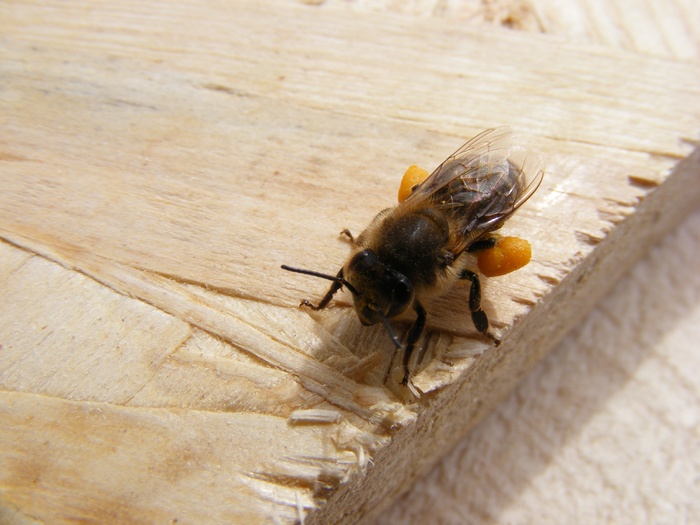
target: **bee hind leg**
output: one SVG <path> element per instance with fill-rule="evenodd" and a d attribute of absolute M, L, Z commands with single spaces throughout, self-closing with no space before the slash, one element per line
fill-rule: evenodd
<path fill-rule="evenodd" d="M 495 247 L 498 239 L 495 237 L 487 237 L 476 241 L 467 248 L 467 252 L 472 253 L 485 250 L 490 249 Z"/>
<path fill-rule="evenodd" d="M 489 332 L 489 324 L 487 316 L 481 307 L 481 288 L 479 276 L 474 272 L 465 268 L 460 274 L 460 278 L 471 281 L 469 297 L 469 304 L 472 320 L 478 331 L 491 339 L 497 347 L 501 341 Z"/>

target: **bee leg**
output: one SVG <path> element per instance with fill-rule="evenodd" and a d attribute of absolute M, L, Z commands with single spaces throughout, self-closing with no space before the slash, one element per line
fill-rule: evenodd
<path fill-rule="evenodd" d="M 306 306 L 316 311 L 324 308 L 330 302 L 337 291 L 342 287 L 341 283 L 337 281 L 333 281 L 328 291 L 325 295 L 321 300 L 318 305 L 315 305 L 309 301 L 305 299 L 302 300 L 300 305 Z M 337 275 L 338 278 L 343 279 L 343 269 L 341 268 Z"/>
<path fill-rule="evenodd" d="M 487 237 L 487 238 L 479 240 L 471 244 L 467 249 L 468 252 L 471 253 L 493 248 L 497 243 L 497 237 Z"/>
<path fill-rule="evenodd" d="M 420 337 L 424 330 L 426 322 L 427 314 L 425 309 L 418 301 L 414 301 L 413 307 L 417 314 L 417 317 L 409 331 L 403 362 L 404 376 L 401 383 L 406 386 L 408 382 L 410 374 L 409 366 L 409 362 L 416 343 Z"/>
<path fill-rule="evenodd" d="M 345 235 L 348 239 L 350 243 L 355 244 L 355 238 L 349 229 L 346 228 L 340 232 L 340 235 Z"/>
<path fill-rule="evenodd" d="M 479 276 L 474 272 L 465 268 L 460 275 L 460 279 L 471 280 L 469 299 L 469 305 L 473 322 L 478 331 L 490 338 L 497 347 L 501 341 L 489 332 L 489 324 L 487 316 L 481 307 L 481 288 Z"/>

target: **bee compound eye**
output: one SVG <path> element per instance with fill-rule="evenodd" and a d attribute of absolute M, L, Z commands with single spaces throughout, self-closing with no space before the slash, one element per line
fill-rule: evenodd
<path fill-rule="evenodd" d="M 378 264 L 378 259 L 371 250 L 364 250 L 359 252 L 353 256 L 349 264 L 353 271 L 360 273 L 376 268 Z"/>
<path fill-rule="evenodd" d="M 396 283 L 392 291 L 392 298 L 395 303 L 401 304 L 405 304 L 411 301 L 413 294 L 413 287 L 407 279 L 401 277 Z"/>

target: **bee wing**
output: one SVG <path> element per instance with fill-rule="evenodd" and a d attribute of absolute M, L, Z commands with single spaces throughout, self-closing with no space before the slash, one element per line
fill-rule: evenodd
<path fill-rule="evenodd" d="M 508 157 L 512 149 L 511 136 L 511 130 L 508 126 L 486 130 L 473 138 L 458 149 L 439 166 L 434 171 L 425 181 L 418 186 L 406 200 L 406 204 L 418 204 L 422 201 L 431 199 L 436 193 L 457 178 L 474 176 L 474 172 L 489 165 L 501 165 Z M 487 178 L 489 173 L 475 174 L 481 178 Z"/>
<path fill-rule="evenodd" d="M 510 127 L 500 127 L 484 131 L 466 143 L 440 165 L 402 204 L 413 208 L 430 207 L 443 211 L 449 219 L 452 226 L 450 248 L 455 254 L 459 254 L 483 234 L 497 228 L 536 191 L 542 180 L 544 173 L 542 162 L 521 148 L 512 146 Z"/>

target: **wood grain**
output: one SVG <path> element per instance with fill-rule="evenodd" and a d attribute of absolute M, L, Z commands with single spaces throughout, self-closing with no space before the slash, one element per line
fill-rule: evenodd
<path fill-rule="evenodd" d="M 400 492 L 469 428 L 566 332 L 652 241 L 675 223 L 698 196 L 698 154 L 692 152 L 700 130 L 700 74 L 694 65 L 565 42 L 557 37 L 386 13 L 361 14 L 294 4 L 80 2 L 4 4 L 0 18 L 3 52 L 0 99 L 1 238 L 0 381 L 4 426 L 0 429 L 1 505 L 22 519 L 64 524 L 76 519 L 129 522 L 293 522 L 315 507 L 309 521 L 357 521 Z M 540 191 L 508 224 L 508 232 L 528 238 L 534 246 L 533 262 L 519 273 L 485 281 L 485 308 L 505 342 L 492 350 L 467 321 L 466 291 L 459 289 L 430 306 L 428 354 L 414 384 L 424 395 L 417 401 L 392 382 L 382 386 L 392 347 L 381 327 L 361 328 L 342 294 L 333 309 L 313 314 L 297 308 L 299 298 L 321 296 L 326 284 L 281 272 L 282 262 L 335 273 L 349 251 L 337 232 L 346 227 L 358 233 L 376 212 L 393 203 L 400 176 L 410 163 L 431 169 L 481 128 L 511 124 L 525 146 L 547 158 L 547 175 Z M 340 416 L 300 422 L 316 409 Z"/>
<path fill-rule="evenodd" d="M 388 0 L 325 0 L 324 6 L 340 10 L 368 13 L 389 12 L 416 17 L 431 17 L 454 20 L 474 26 L 505 27 L 517 30 L 559 36 L 572 43 L 595 45 L 638 52 L 649 56 L 694 61 L 700 59 L 700 36 L 697 31 L 697 26 L 700 21 L 700 5 L 690 0 L 675 0 L 671 2 L 660 2 L 656 0 L 610 0 L 603 2 L 587 0 L 490 0 L 486 1 L 474 0 L 453 1 L 435 0 L 410 0 L 403 2 Z"/>

